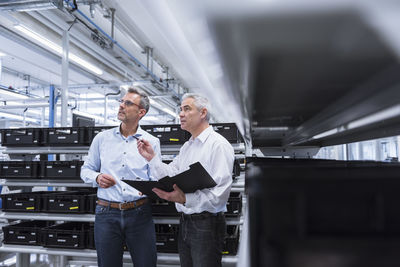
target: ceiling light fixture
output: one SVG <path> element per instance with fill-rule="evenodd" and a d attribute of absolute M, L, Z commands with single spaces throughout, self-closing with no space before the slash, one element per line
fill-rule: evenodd
<path fill-rule="evenodd" d="M 400 115 L 400 104 L 399 104 L 383 110 L 357 120 L 350 122 L 347 127 L 348 129 L 352 129 L 360 127 L 381 121 L 395 117 Z"/>
<path fill-rule="evenodd" d="M 29 96 L 20 94 L 16 92 L 8 91 L 10 90 L 0 89 L 0 95 L 6 95 L 14 98 L 27 99 L 29 98 Z"/>
<path fill-rule="evenodd" d="M 2 117 L 12 119 L 23 121 L 24 119 L 24 117 L 22 116 L 8 113 L 0 112 L 0 117 Z M 25 116 L 25 121 L 34 122 L 34 123 L 38 122 L 37 120 L 32 118 L 26 117 Z"/>
<path fill-rule="evenodd" d="M 157 121 L 160 119 L 154 116 L 145 116 L 140 120 L 145 121 Z"/>
<path fill-rule="evenodd" d="M 87 98 L 105 98 L 105 95 L 104 94 L 96 93 L 82 93 L 84 94 L 80 94 L 80 96 L 83 96 Z"/>
<path fill-rule="evenodd" d="M 168 114 L 174 117 L 178 117 L 178 115 L 174 112 L 167 108 L 162 108 L 162 112 L 163 111 Z"/>
<path fill-rule="evenodd" d="M 335 128 L 330 130 L 329 130 L 319 134 L 312 137 L 312 139 L 318 139 L 323 138 L 328 136 L 333 135 L 339 132 L 337 128 Z"/>
<path fill-rule="evenodd" d="M 169 115 L 173 116 L 174 118 L 178 118 L 179 116 L 179 115 L 169 109 L 164 107 L 153 99 L 151 97 L 150 100 L 150 105 L 153 106 L 158 109 L 168 114 Z"/>
<path fill-rule="evenodd" d="M 14 26 L 15 29 L 21 32 L 37 41 L 41 44 L 49 48 L 61 56 L 63 51 L 62 47 L 49 40 L 37 33 L 20 24 Z M 94 65 L 83 59 L 72 53 L 69 53 L 69 59 L 73 62 L 98 75 L 102 75 L 103 71 Z"/>
<path fill-rule="evenodd" d="M 5 53 L 1 52 L 0 53 L 0 57 L 5 57 L 7 55 Z"/>

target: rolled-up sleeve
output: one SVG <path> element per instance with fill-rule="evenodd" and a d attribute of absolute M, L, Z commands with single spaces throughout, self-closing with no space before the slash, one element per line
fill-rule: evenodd
<path fill-rule="evenodd" d="M 100 156 L 100 151 L 99 151 L 101 139 L 101 133 L 99 133 L 99 134 L 95 136 L 89 149 L 88 156 L 83 165 L 81 169 L 81 179 L 86 183 L 92 183 L 93 187 L 97 187 L 98 185 L 96 181 L 97 176 L 100 174 L 101 163 Z"/>
<path fill-rule="evenodd" d="M 155 155 L 151 161 L 149 161 L 149 165 L 153 175 L 158 180 L 166 176 L 170 176 L 170 177 L 174 176 L 180 172 L 179 167 L 179 155 L 176 156 L 171 163 L 167 164 L 163 163 L 161 159 L 161 155 Z"/>
<path fill-rule="evenodd" d="M 196 206 L 200 206 L 207 210 L 217 210 L 224 206 L 227 201 L 229 197 L 232 181 L 232 174 L 234 159 L 234 152 L 231 146 L 223 144 L 218 144 L 214 149 L 211 154 L 212 159 L 211 160 L 212 164 L 210 167 L 210 173 L 212 173 L 212 177 L 217 184 L 214 188 L 199 190 L 193 193 L 189 193 L 185 194 L 186 199 L 185 208 L 192 208 Z"/>

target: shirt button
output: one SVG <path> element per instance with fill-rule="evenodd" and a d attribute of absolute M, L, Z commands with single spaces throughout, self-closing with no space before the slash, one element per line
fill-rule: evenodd
<path fill-rule="evenodd" d="M 125 191 L 125 188 L 122 190 Z"/>
<path fill-rule="evenodd" d="M 123 153 L 126 154 L 126 152 Z"/>
<path fill-rule="evenodd" d="M 128 143 L 127 139 L 126 142 L 127 143 Z"/>
<path fill-rule="evenodd" d="M 123 163 L 122 167 L 126 166 L 124 165 Z"/>

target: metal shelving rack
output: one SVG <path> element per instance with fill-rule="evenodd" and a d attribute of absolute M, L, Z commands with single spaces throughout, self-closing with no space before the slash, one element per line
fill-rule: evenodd
<path fill-rule="evenodd" d="M 95 264 L 97 255 L 96 250 L 86 249 L 82 250 L 51 248 L 47 248 L 40 246 L 17 245 L 3 244 L 0 248 L 0 252 L 15 253 L 17 258 L 16 267 L 25 267 L 30 265 L 29 258 L 30 254 L 44 254 L 57 256 L 59 258 L 55 263 L 59 266 L 66 266 L 70 264 L 80 265 Z M 94 222 L 95 214 L 71 214 L 49 213 L 9 212 L 0 212 L 0 218 L 11 220 L 41 220 L 64 221 L 89 222 Z M 45 146 L 43 147 L 5 147 L 2 154 L 19 155 L 58 154 L 68 154 L 83 155 L 87 154 L 89 146 L 59 146 L 55 147 Z M 7 186 L 20 186 L 28 187 L 41 186 L 64 187 L 79 187 L 86 188 L 91 186 L 78 179 L 74 180 L 40 179 L 35 180 L 29 179 L 0 179 L 0 185 Z M 168 266 L 179 266 L 179 258 L 178 254 L 172 253 L 158 253 L 157 265 Z M 244 171 L 240 176 L 236 177 L 232 185 L 232 192 L 244 192 Z M 153 217 L 155 224 L 179 224 L 179 218 L 175 217 Z M 179 152 L 180 145 L 161 145 L 161 153 L 164 155 L 173 155 Z M 237 255 L 224 255 L 222 261 L 224 266 L 234 266 L 237 262 Z M 243 225 L 243 217 L 226 218 L 227 225 Z M 235 153 L 244 153 L 245 147 L 242 142 L 237 144 L 232 144 Z M 126 251 L 123 256 L 125 261 L 129 262 L 131 256 Z"/>
<path fill-rule="evenodd" d="M 68 264 L 72 265 L 81 265 L 85 264 L 96 265 L 96 260 L 97 254 L 95 250 L 85 249 L 81 250 L 67 249 L 59 249 L 47 248 L 40 246 L 34 246 L 12 245 L 4 245 L 0 248 L 0 252 L 17 252 L 28 254 L 43 254 L 54 255 L 64 257 L 60 262 L 62 267 Z M 158 253 L 157 258 L 157 264 L 162 264 L 175 265 L 179 266 L 179 257 L 177 254 L 165 253 Z M 223 264 L 235 264 L 237 261 L 235 256 L 223 256 L 222 260 Z M 130 256 L 129 252 L 125 252 L 123 255 L 124 260 L 130 261 Z M 88 257 L 92 259 L 92 262 L 88 261 Z M 26 265 L 20 265 L 23 266 L 28 266 Z"/>

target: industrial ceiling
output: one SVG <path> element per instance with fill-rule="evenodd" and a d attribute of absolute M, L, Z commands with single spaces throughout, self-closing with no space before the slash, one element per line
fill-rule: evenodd
<path fill-rule="evenodd" d="M 201 92 L 209 96 L 212 103 L 214 119 L 224 122 L 235 122 L 246 137 L 247 142 L 255 147 L 324 146 L 399 134 L 399 89 L 398 60 L 400 53 L 400 43 L 398 32 L 400 3 L 393 0 L 374 1 L 362 0 L 315 1 L 311 0 L 269 1 L 176 1 L 140 0 L 30 1 L 3 1 L 0 5 L 0 51 L 5 54 L 2 59 L 4 77 L 11 81 L 15 78 L 16 89 L 42 98 L 48 96 L 46 89 L 51 83 L 63 89 L 61 52 L 47 48 L 24 33 L 24 27 L 41 35 L 61 47 L 68 31 L 70 53 L 86 61 L 96 68 L 89 69 L 70 57 L 68 76 L 69 105 L 104 117 L 104 94 L 118 92 L 124 84 L 142 87 L 152 96 L 153 104 L 148 123 L 176 122 L 176 110 L 181 94 L 187 91 Z M 115 115 L 110 101 L 107 118 L 111 123 Z"/>

